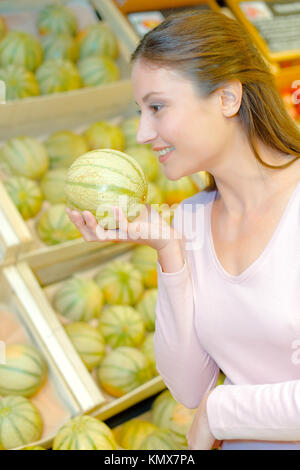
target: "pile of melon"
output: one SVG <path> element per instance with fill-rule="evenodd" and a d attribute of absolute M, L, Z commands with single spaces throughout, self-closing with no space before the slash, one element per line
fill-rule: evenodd
<path fill-rule="evenodd" d="M 35 346 L 27 344 L 16 343 L 6 345 L 6 360 L 5 364 L 0 364 L 0 450 L 10 449 L 26 445 L 39 440 L 42 436 L 44 424 L 41 413 L 37 407 L 30 399 L 37 394 L 46 383 L 48 379 L 48 366 L 46 361 L 40 352 Z"/>
<path fill-rule="evenodd" d="M 68 169 L 77 158 L 95 149 L 107 149 L 124 152 L 134 158 L 142 169 L 147 179 L 148 189 L 147 203 L 152 204 L 170 223 L 173 212 L 172 206 L 191 196 L 197 192 L 197 187 L 190 177 L 184 177 L 177 181 L 169 181 L 163 174 L 159 165 L 157 155 L 147 146 L 141 146 L 136 143 L 136 135 L 139 119 L 134 117 L 122 120 L 119 125 L 106 121 L 99 121 L 92 124 L 81 133 L 65 130 L 54 132 L 43 141 L 29 136 L 18 136 L 6 141 L 0 149 L 0 166 L 5 187 L 24 220 L 32 219 L 37 234 L 41 240 L 49 246 L 82 237 L 80 233 L 67 216 L 65 212 L 66 205 L 65 180 Z M 206 173 L 204 173 L 204 188 L 206 183 Z M 112 151 L 111 160 L 115 157 Z M 115 172 L 117 177 L 118 167 Z"/>
<path fill-rule="evenodd" d="M 35 36 L 26 32 L 16 30 L 8 31 L 4 17 L 0 18 L 0 79 L 6 83 L 6 99 L 11 100 L 73 90 L 85 87 L 91 87 L 114 82 L 120 78 L 120 69 L 116 61 L 119 55 L 118 40 L 108 25 L 100 21 L 79 31 L 77 19 L 71 8 L 61 4 L 50 4 L 42 8 L 38 16 L 36 27 L 39 35 Z"/>
<path fill-rule="evenodd" d="M 158 375 L 155 364 L 153 338 L 155 327 L 157 292 L 157 252 L 149 246 L 139 246 L 130 251 L 125 260 L 114 259 L 95 271 L 82 275 L 76 274 L 55 286 L 50 297 L 55 311 L 75 349 L 101 390 L 111 397 L 118 398 L 128 393 Z"/>

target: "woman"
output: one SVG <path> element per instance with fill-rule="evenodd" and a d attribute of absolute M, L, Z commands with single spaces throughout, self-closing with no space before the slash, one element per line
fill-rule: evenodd
<path fill-rule="evenodd" d="M 212 175 L 213 183 L 211 187 L 184 201 L 176 210 L 171 237 L 141 238 L 136 242 L 148 244 L 158 251 L 158 297 L 156 313 L 155 350 L 157 367 L 164 381 L 176 399 L 189 408 L 199 408 L 187 437 L 191 449 L 211 449 L 215 439 L 223 441 L 222 449 L 300 449 L 300 312 L 300 131 L 287 113 L 276 89 L 269 68 L 238 23 L 219 13 L 207 11 L 181 14 L 169 18 L 144 37 L 133 55 L 132 81 L 136 101 L 142 113 L 137 138 L 139 143 L 151 144 L 157 152 L 166 176 L 173 181 L 204 169 Z M 118 239 L 118 231 L 103 231 L 89 212 L 68 211 L 70 217 L 87 240 L 105 240 L 109 237 Z M 136 221 L 128 224 L 121 212 L 116 209 L 122 230 L 130 241 L 136 228 L 151 231 L 151 210 L 148 206 Z M 227 377 L 226 384 L 215 387 L 220 368 Z M 167 228 L 160 219 L 161 230 Z"/>

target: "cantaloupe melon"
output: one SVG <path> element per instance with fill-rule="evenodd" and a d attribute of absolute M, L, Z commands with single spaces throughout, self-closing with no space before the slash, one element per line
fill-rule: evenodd
<path fill-rule="evenodd" d="M 156 367 L 156 363 L 154 347 L 154 332 L 149 332 L 146 336 L 143 342 L 140 347 L 140 349 L 144 355 L 145 355 L 148 360 L 152 370 L 153 376 L 155 376 L 159 375 L 159 374 Z"/>
<path fill-rule="evenodd" d="M 97 57 L 87 57 L 79 61 L 77 65 L 82 82 L 83 86 L 88 87 L 103 85 L 117 81 L 120 77 L 120 70 L 118 66 L 111 58 L 104 56 Z"/>
<path fill-rule="evenodd" d="M 79 54 L 80 58 L 87 58 L 85 57 L 104 55 L 114 59 L 118 57 L 119 51 L 118 42 L 116 36 L 108 25 L 102 22 L 98 22 L 97 24 L 90 25 L 84 29 L 79 32 L 76 38 L 78 44 L 79 50 Z"/>
<path fill-rule="evenodd" d="M 140 300 L 137 304 L 136 307 L 138 311 L 141 315 L 145 324 L 147 330 L 151 332 L 155 330 L 156 308 L 158 290 L 155 288 L 152 289 L 147 289 Z"/>
<path fill-rule="evenodd" d="M 143 441 L 150 435 L 154 432 L 158 430 L 157 426 L 150 422 L 146 420 L 138 419 L 133 418 L 118 427 L 114 432 L 117 441 L 123 449 L 130 450 L 137 450 Z"/>
<path fill-rule="evenodd" d="M 41 42 L 44 53 L 44 60 L 55 59 L 65 59 L 76 63 L 78 56 L 78 48 L 76 43 L 73 37 L 66 33 L 51 33 L 41 37 Z"/>
<path fill-rule="evenodd" d="M 137 349 L 132 347 L 123 346 L 112 350 L 105 356 L 97 370 L 97 378 L 101 387 L 109 394 L 115 397 L 120 397 L 133 390 L 149 380 L 153 377 L 151 368 L 147 359 L 142 352 Z"/>
<path fill-rule="evenodd" d="M 127 147 L 125 150 L 126 153 L 134 158 L 138 161 L 142 168 L 148 180 L 148 181 L 152 181 L 156 180 L 159 174 L 159 165 L 158 160 L 155 153 L 150 149 L 145 146 L 133 146 L 131 147 Z"/>
<path fill-rule="evenodd" d="M 115 260 L 107 265 L 99 272 L 95 276 L 95 281 L 102 291 L 104 295 L 105 303 L 112 305 L 135 305 L 141 297 L 144 291 L 141 273 L 129 262 L 123 262 L 119 260 Z"/>
<path fill-rule="evenodd" d="M 31 397 L 36 394 L 39 389 L 43 386 L 47 377 L 47 363 L 42 355 L 36 347 L 30 345 L 17 343 L 15 344 L 8 344 L 6 347 L 6 360 L 5 364 L 0 364 L 0 395 L 15 395 L 27 397 Z"/>
<path fill-rule="evenodd" d="M 36 77 L 39 84 L 40 92 L 42 95 L 74 90 L 81 88 L 82 84 L 79 72 L 75 64 L 67 59 L 49 59 L 43 62 L 36 71 Z"/>
<path fill-rule="evenodd" d="M 163 196 L 162 192 L 157 183 L 149 181 L 148 184 L 148 194 L 147 198 L 146 203 L 150 205 L 158 205 L 163 203 Z M 155 208 L 156 210 L 158 209 L 156 208 Z"/>
<path fill-rule="evenodd" d="M 77 32 L 78 25 L 76 16 L 71 9 L 61 4 L 54 3 L 47 5 L 41 9 L 37 19 L 37 26 L 40 34 L 57 33 L 66 33 L 74 36 Z"/>
<path fill-rule="evenodd" d="M 114 150 L 123 151 L 125 143 L 123 134 L 119 126 L 110 123 L 105 121 L 99 121 L 90 125 L 84 133 L 84 137 L 86 138 L 88 145 L 91 150 L 98 149 L 110 149 Z M 113 157 L 111 154 L 111 160 Z"/>
<path fill-rule="evenodd" d="M 35 181 L 25 177 L 19 176 L 14 177 L 9 177 L 4 181 L 4 185 L 8 193 L 22 216 L 24 220 L 31 218 L 36 216 L 40 210 L 42 206 L 43 200 L 43 195 L 40 188 L 39 184 Z"/>
<path fill-rule="evenodd" d="M 0 43 L 0 65 L 3 66 L 10 64 L 20 65 L 33 72 L 39 67 L 43 59 L 43 49 L 38 39 L 34 36 L 25 32 L 18 31 L 14 30 L 9 32 Z"/>
<path fill-rule="evenodd" d="M 92 326 L 85 322 L 79 321 L 81 322 L 73 322 L 65 326 L 65 329 L 74 347 L 80 356 L 89 371 L 100 364 L 105 355 L 105 343 L 104 338 L 99 329 Z"/>
<path fill-rule="evenodd" d="M 117 206 L 122 208 L 128 220 L 132 221 L 138 216 L 143 208 L 147 195 L 147 180 L 139 164 L 132 158 L 123 153 L 113 150 L 100 149 L 100 150 L 91 151 L 76 159 L 69 169 L 67 174 L 65 190 L 69 207 L 81 211 L 86 210 L 92 212 L 96 217 L 100 225 L 104 228 L 117 228 L 118 226 L 112 211 L 112 207 Z"/>
<path fill-rule="evenodd" d="M 72 131 L 68 130 L 61 130 L 53 133 L 45 140 L 44 145 L 48 153 L 50 162 L 50 168 L 67 168 L 79 157 L 89 151 L 88 145 L 84 137 Z"/>
<path fill-rule="evenodd" d="M 188 446 L 186 437 L 187 433 L 191 426 L 195 416 L 197 409 L 189 409 L 180 403 L 176 403 L 171 416 L 170 423 L 170 430 L 174 441 L 178 449 L 188 449 Z"/>
<path fill-rule="evenodd" d="M 34 74 L 30 71 L 26 69 L 22 66 L 13 64 L 9 64 L 0 68 L 0 80 L 4 81 L 6 88 L 6 100 L 14 100 L 34 96 L 40 95 L 39 86 Z"/>
<path fill-rule="evenodd" d="M 144 285 L 148 288 L 153 288 L 157 287 L 157 260 L 158 258 L 157 251 L 151 247 L 146 245 L 142 245 L 135 247 L 130 258 L 130 262 L 141 272 Z"/>
<path fill-rule="evenodd" d="M 66 203 L 66 197 L 64 189 L 65 185 L 65 181 L 67 170 L 67 168 L 55 168 L 47 171 L 43 177 L 40 182 L 40 188 L 46 200 L 53 204 L 62 203 Z"/>
<path fill-rule="evenodd" d="M 130 306 L 126 305 L 113 305 L 104 309 L 99 322 L 99 329 L 104 337 L 107 344 L 114 348 L 121 346 L 139 346 L 145 337 L 145 325 L 141 315 L 139 314 L 137 310 Z"/>
<path fill-rule="evenodd" d="M 173 397 L 170 390 L 166 389 L 157 396 L 152 404 L 150 412 L 151 412 L 151 422 L 160 428 L 170 429 L 171 423 L 171 418 L 175 407 L 177 402 Z"/>
<path fill-rule="evenodd" d="M 11 449 L 34 442 L 40 439 L 43 431 L 43 423 L 41 415 L 37 407 L 27 398 L 20 396 L 6 396 L 0 400 L 0 450 L 6 450 Z"/>
<path fill-rule="evenodd" d="M 45 173 L 49 166 L 49 158 L 46 150 L 43 144 L 33 137 L 25 136 L 19 136 L 8 140 L 0 150 L 0 160 L 2 160 L 7 168 L 13 176 L 18 175 L 34 179 L 40 179 Z"/>
<path fill-rule="evenodd" d="M 80 232 L 76 227 L 70 220 L 66 213 L 66 206 L 63 204 L 54 204 L 44 211 L 39 219 L 37 220 L 36 225 L 37 234 L 42 241 L 48 245 L 53 245 L 76 239 L 82 236 Z"/>
<path fill-rule="evenodd" d="M 72 419 L 62 426 L 58 431 L 54 439 L 52 449 L 55 450 L 116 450 L 117 446 L 115 439 L 111 430 L 105 423 L 91 416 L 84 415 L 86 416 L 79 416 Z"/>
<path fill-rule="evenodd" d="M 131 147 L 137 145 L 136 137 L 138 130 L 140 119 L 137 115 L 133 117 L 125 119 L 121 122 L 120 127 L 123 133 L 125 140 L 125 148 Z"/>
<path fill-rule="evenodd" d="M 189 176 L 185 176 L 177 180 L 168 180 L 162 172 L 157 181 L 157 183 L 161 190 L 164 198 L 164 202 L 170 206 L 174 204 L 178 204 L 184 200 L 194 195 L 198 192 L 198 188 L 194 182 Z"/>
<path fill-rule="evenodd" d="M 55 293 L 53 299 L 53 305 L 58 313 L 70 321 L 88 321 L 100 315 L 104 301 L 104 297 L 96 282 L 90 279 L 82 278 L 78 276 L 75 276 L 65 280 Z"/>

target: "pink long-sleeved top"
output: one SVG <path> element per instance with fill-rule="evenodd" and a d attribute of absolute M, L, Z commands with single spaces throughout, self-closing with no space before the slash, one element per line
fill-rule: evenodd
<path fill-rule="evenodd" d="M 274 442 L 280 448 L 279 442 L 292 444 L 289 448 L 300 448 L 300 181 L 291 196 L 275 232 L 262 253 L 247 269 L 237 276 L 231 275 L 223 268 L 216 255 L 211 232 L 211 209 L 218 192 L 203 191 L 184 201 L 176 210 L 173 223 L 175 229 L 182 238 L 182 245 L 185 261 L 182 270 L 174 273 L 164 273 L 158 262 L 158 293 L 154 342 L 157 369 L 176 400 L 190 408 L 197 408 L 204 394 L 215 386 L 220 368 L 227 377 L 225 384 L 214 388 L 207 401 L 207 410 L 210 429 L 215 438 L 228 443 L 247 441 L 245 448 L 259 448 L 260 443 L 251 447 L 253 441 Z"/>

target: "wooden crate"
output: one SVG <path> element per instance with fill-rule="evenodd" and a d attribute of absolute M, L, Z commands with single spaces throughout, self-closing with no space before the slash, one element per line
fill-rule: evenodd
<path fill-rule="evenodd" d="M 63 126 L 65 115 L 72 113 L 75 122 L 77 115 L 81 116 L 82 120 L 88 119 L 99 110 L 100 104 L 104 114 L 109 115 L 113 112 L 117 114 L 120 107 L 130 92 L 131 86 L 129 78 L 129 70 L 128 66 L 129 56 L 129 52 L 122 40 L 122 36 L 115 30 L 119 43 L 120 54 L 117 62 L 121 72 L 121 79 L 110 84 L 93 87 L 82 88 L 77 90 L 34 97 L 0 103 L 0 140 L 9 138 L 15 135 L 15 127 L 23 134 L 30 133 L 32 129 L 42 121 L 52 127 L 54 120 L 58 128 Z M 12 2 L 9 0 L 0 0 L 0 13 L 4 18 L 13 11 L 24 12 L 28 15 L 28 12 L 32 12 L 33 18 L 33 22 L 38 12 L 46 3 L 53 3 L 54 0 L 47 0 L 41 3 L 39 0 L 15 0 Z M 75 4 L 81 4 L 89 11 L 93 11 L 95 24 L 98 20 L 92 4 L 89 0 L 70 0 L 66 2 L 70 7 Z"/>
<path fill-rule="evenodd" d="M 132 243 L 119 242 L 115 244 L 108 249 L 99 251 L 74 260 L 73 265 L 71 262 L 62 267 L 56 268 L 55 259 L 52 265 L 42 266 L 37 257 L 35 256 L 28 257 L 27 262 L 17 263 L 17 268 L 28 288 L 32 289 L 34 284 L 35 297 L 39 299 L 40 304 L 45 306 L 46 309 L 60 319 L 62 325 L 65 320 L 55 313 L 52 303 L 53 296 L 63 281 L 74 274 L 82 277 L 91 278 L 108 263 L 116 259 L 125 261 L 129 259 L 133 249 L 136 245 Z M 126 409 L 136 403 L 164 389 L 165 385 L 160 376 L 156 376 L 148 382 L 120 398 L 116 398 L 112 397 L 98 387 L 99 391 L 104 398 L 105 402 L 95 399 L 91 413 L 100 419 L 104 420 Z M 67 354 L 72 356 L 75 364 L 80 363 L 80 367 L 85 367 L 82 362 L 65 332 L 65 343 L 68 347 Z M 89 378 L 93 377 L 94 383 L 96 385 L 96 378 L 92 373 Z M 74 355 L 70 350 L 74 349 Z"/>
<path fill-rule="evenodd" d="M 0 338 L 3 345 L 16 343 L 33 344 L 44 356 L 48 365 L 48 380 L 35 395 L 30 399 L 38 408 L 42 415 L 44 426 L 44 431 L 42 437 L 39 441 L 26 445 L 40 445 L 47 448 L 51 446 L 52 441 L 59 428 L 70 419 L 86 412 L 93 408 L 96 397 L 101 400 L 101 394 L 90 379 L 89 375 L 81 363 L 76 364 L 63 341 L 65 333 L 61 325 L 46 303 L 40 298 L 36 288 L 38 285 L 31 272 L 24 266 L 7 266 L 0 271 Z M 5 361 L 5 348 L 4 350 L 4 363 Z"/>

